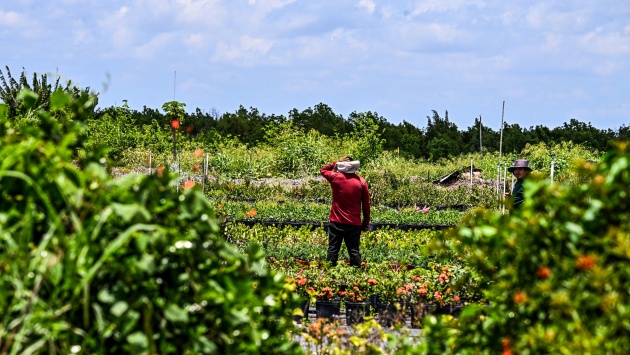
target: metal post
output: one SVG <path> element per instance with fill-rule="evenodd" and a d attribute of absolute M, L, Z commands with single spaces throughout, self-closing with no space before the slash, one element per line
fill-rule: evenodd
<path fill-rule="evenodd" d="M 504 117 L 504 113 L 505 101 L 503 101 L 502 116 L 500 132 L 500 145 L 499 154 L 499 158 L 501 158 L 502 154 L 502 147 L 503 135 Z"/>

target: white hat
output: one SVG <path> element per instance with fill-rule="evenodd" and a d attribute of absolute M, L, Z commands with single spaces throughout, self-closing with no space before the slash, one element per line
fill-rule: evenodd
<path fill-rule="evenodd" d="M 348 162 L 338 162 L 336 163 L 336 167 L 338 172 L 347 173 L 355 173 L 359 170 L 360 166 L 360 162 L 358 161 L 350 161 Z"/>

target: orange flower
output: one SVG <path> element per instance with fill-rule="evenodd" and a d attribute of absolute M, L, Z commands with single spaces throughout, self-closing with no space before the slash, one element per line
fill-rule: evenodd
<path fill-rule="evenodd" d="M 184 189 L 190 189 L 194 187 L 195 186 L 195 182 L 191 180 L 187 180 L 184 184 Z"/>
<path fill-rule="evenodd" d="M 254 208 L 250 209 L 246 214 L 245 212 L 245 217 L 251 218 L 256 216 L 257 214 L 256 210 Z"/>
<path fill-rule="evenodd" d="M 526 301 L 527 297 L 525 293 L 521 291 L 517 291 L 514 296 L 514 298 L 513 298 L 515 303 L 518 304 L 522 303 Z"/>
<path fill-rule="evenodd" d="M 197 157 L 202 157 L 204 153 L 202 149 L 198 148 L 194 151 L 194 156 Z"/>
<path fill-rule="evenodd" d="M 455 302 L 459 302 L 460 301 L 460 297 L 457 295 L 456 294 L 453 298 L 454 303 Z"/>
<path fill-rule="evenodd" d="M 596 256 L 594 255 L 584 255 L 579 257 L 576 263 L 576 267 L 581 270 L 584 271 L 590 270 L 594 268 L 596 261 Z"/>
<path fill-rule="evenodd" d="M 217 207 L 217 210 L 222 210 L 223 208 L 223 204 L 221 203 L 219 203 Z"/>
<path fill-rule="evenodd" d="M 195 164 L 193 168 L 193 171 L 199 171 L 201 167 L 200 166 L 199 164 Z"/>
<path fill-rule="evenodd" d="M 368 279 L 368 284 L 372 285 L 376 285 L 378 282 L 374 279 Z"/>
<path fill-rule="evenodd" d="M 548 278 L 550 275 L 551 274 L 551 270 L 547 267 L 543 266 L 544 267 L 540 267 L 537 272 L 537 276 L 542 279 Z"/>
<path fill-rule="evenodd" d="M 157 173 L 158 177 L 162 177 L 163 173 L 165 169 L 165 167 L 163 166 L 161 166 L 157 168 Z"/>
<path fill-rule="evenodd" d="M 194 127 L 195 126 L 191 125 L 186 128 L 186 132 L 189 133 L 189 134 L 193 132 L 194 128 Z"/>
<path fill-rule="evenodd" d="M 173 119 L 170 123 L 170 125 L 173 129 L 178 130 L 180 128 L 180 124 L 179 120 L 175 119 Z"/>

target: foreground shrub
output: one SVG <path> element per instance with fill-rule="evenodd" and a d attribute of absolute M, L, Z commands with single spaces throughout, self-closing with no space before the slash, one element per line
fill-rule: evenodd
<path fill-rule="evenodd" d="M 427 323 L 427 352 L 440 353 L 473 353 L 556 354 L 600 354 L 621 353 L 630 348 L 630 227 L 630 157 L 627 144 L 619 144 L 617 149 L 606 154 L 598 165 L 584 161 L 578 173 L 589 181 L 574 187 L 564 184 L 549 185 L 548 181 L 532 180 L 526 183 L 525 204 L 511 216 L 492 215 L 482 211 L 453 232 L 451 248 L 465 255 L 465 262 L 483 274 L 486 281 L 485 292 L 491 303 L 490 307 L 470 307 L 463 312 L 455 333 L 435 318 Z"/>
<path fill-rule="evenodd" d="M 103 166 L 105 151 L 97 150 L 75 154 L 83 148 L 82 124 L 83 114 L 91 105 L 91 98 L 85 95 L 76 101 L 58 91 L 51 99 L 51 114 L 37 111 L 39 126 L 27 126 L 17 131 L 6 121 L 7 107 L 0 104 L 0 237 L 0 353 L 40 353 L 63 354 L 82 352 L 103 354 L 138 353 L 166 354 L 205 353 L 270 353 L 283 352 L 296 348 L 289 338 L 294 301 L 285 282 L 266 268 L 262 251 L 254 246 L 242 254 L 221 239 L 212 207 L 201 193 L 193 188 L 180 193 L 168 172 L 113 181 Z"/>

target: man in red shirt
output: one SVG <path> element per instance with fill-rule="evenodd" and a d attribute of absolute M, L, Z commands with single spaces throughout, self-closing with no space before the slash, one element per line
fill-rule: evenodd
<path fill-rule="evenodd" d="M 330 182 L 332 191 L 332 206 L 329 218 L 330 224 L 328 232 L 328 245 L 327 260 L 336 266 L 341 246 L 344 241 L 350 257 L 350 266 L 360 266 L 362 261 L 359 250 L 361 230 L 368 231 L 370 220 L 370 198 L 367 184 L 364 178 L 356 174 L 360 164 L 349 157 L 344 157 L 338 162 L 334 162 L 326 165 L 320 169 L 320 173 Z M 364 216 L 361 221 L 361 212 Z"/>

